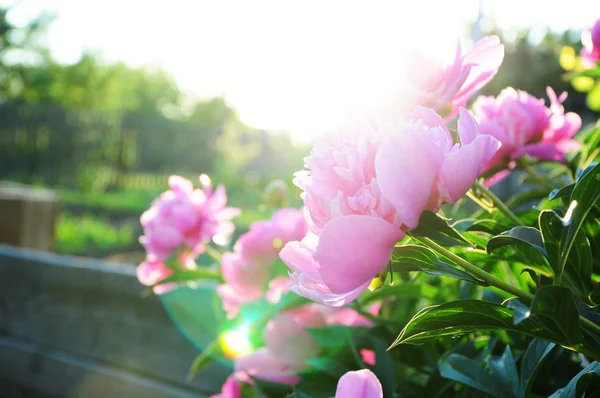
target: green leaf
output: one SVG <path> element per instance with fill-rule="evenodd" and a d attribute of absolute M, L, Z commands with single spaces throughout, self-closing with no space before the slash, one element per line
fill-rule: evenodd
<path fill-rule="evenodd" d="M 547 253 L 548 258 L 555 274 L 562 274 L 563 270 L 559 268 L 560 237 L 561 239 L 562 226 L 559 218 L 553 210 L 545 210 L 539 213 L 539 227 L 542 235 L 543 245 Z"/>
<path fill-rule="evenodd" d="M 198 355 L 194 360 L 189 370 L 187 378 L 188 380 L 192 380 L 195 375 L 202 370 L 214 363 L 214 358 L 217 356 L 221 357 L 224 356 L 221 345 L 219 340 L 215 340 L 206 347 L 203 352 Z"/>
<path fill-rule="evenodd" d="M 575 184 L 574 183 L 565 186 L 559 189 L 553 189 L 548 196 L 549 200 L 553 200 L 558 198 L 562 198 L 569 197 L 572 193 L 575 186 Z"/>
<path fill-rule="evenodd" d="M 325 357 L 321 356 L 319 357 L 311 358 L 306 361 L 312 367 L 307 370 L 303 372 L 300 372 L 301 375 L 313 373 L 316 371 L 323 372 L 338 378 L 351 369 L 347 368 L 338 358 L 327 356 Z"/>
<path fill-rule="evenodd" d="M 579 231 L 575 237 L 571 242 L 572 250 L 568 253 L 568 257 L 564 264 L 567 266 L 561 266 L 561 248 L 567 232 L 560 217 L 553 210 L 545 210 L 540 213 L 539 224 L 548 256 L 555 275 L 563 275 L 569 285 L 575 289 L 577 294 L 581 296 L 587 296 L 590 292 L 592 288 L 591 282 L 592 268 L 592 257 L 591 248 L 588 240 L 583 231 Z"/>
<path fill-rule="evenodd" d="M 486 251 L 491 254 L 496 249 L 505 246 L 519 244 L 524 244 L 530 246 L 547 258 L 546 250 L 544 248 L 542 236 L 538 229 L 530 227 L 516 227 L 493 237 L 487 242 Z"/>
<path fill-rule="evenodd" d="M 507 303 L 507 307 L 514 311 L 513 320 L 514 325 L 518 325 L 521 322 L 529 318 L 530 314 L 530 308 L 521 302 L 517 299 L 512 299 Z"/>
<path fill-rule="evenodd" d="M 510 396 L 517 397 L 519 389 L 519 381 L 515 361 L 509 346 L 506 347 L 501 357 L 491 357 L 488 361 L 488 365 L 492 372 L 492 375 L 501 381 L 504 387 L 509 387 Z M 504 396 L 509 396 L 505 394 Z"/>
<path fill-rule="evenodd" d="M 160 285 L 168 283 L 178 283 L 196 281 L 203 280 L 218 281 L 222 281 L 222 276 L 219 270 L 217 269 L 205 267 L 199 267 L 194 269 L 179 271 L 168 277 L 162 280 L 155 285 Z"/>
<path fill-rule="evenodd" d="M 493 219 L 468 219 L 459 221 L 453 225 L 457 230 L 462 231 L 475 231 L 484 232 L 495 235 L 499 234 L 510 229 L 510 224 L 505 224 Z"/>
<path fill-rule="evenodd" d="M 425 247 L 413 245 L 406 245 L 394 248 L 391 261 L 392 270 L 396 272 L 421 271 L 431 275 L 452 277 L 485 286 L 487 286 L 487 282 L 479 279 L 466 272 L 440 260 L 435 252 Z"/>
<path fill-rule="evenodd" d="M 591 209 L 600 197 L 600 162 L 590 170 L 585 172 L 577 182 L 571 196 L 571 205 L 576 204 L 572 214 L 566 235 L 561 238 L 561 261 L 565 262 L 580 230 L 585 219 Z"/>
<path fill-rule="evenodd" d="M 594 372 L 589 372 L 583 376 L 577 381 L 575 396 L 578 397 L 591 397 L 598 396 L 600 387 L 600 375 Z"/>
<path fill-rule="evenodd" d="M 538 339 L 534 339 L 529 345 L 525 353 L 521 362 L 520 383 L 519 398 L 525 398 L 529 393 L 533 385 L 536 376 L 548 355 L 556 345 L 552 343 Z"/>
<path fill-rule="evenodd" d="M 531 306 L 531 314 L 536 316 L 548 329 L 560 337 L 560 341 L 567 342 L 568 345 L 572 347 L 581 342 L 582 338 L 581 330 L 579 324 L 579 311 L 570 290 L 565 287 L 551 285 L 540 288 L 536 293 Z"/>
<path fill-rule="evenodd" d="M 294 394 L 293 398 L 329 398 L 335 395 L 336 388 L 339 378 L 336 378 L 324 372 L 318 372 L 303 376 L 301 381 L 293 387 Z M 276 395 L 279 396 L 286 396 L 284 395 Z"/>
<path fill-rule="evenodd" d="M 387 351 L 387 346 L 386 342 L 378 339 L 375 343 L 375 367 L 374 372 L 382 385 L 385 398 L 386 397 L 393 397 L 397 386 L 397 378 L 395 364 L 391 356 L 389 351 Z"/>
<path fill-rule="evenodd" d="M 506 204 L 509 208 L 511 208 L 527 203 L 534 201 L 538 201 L 544 198 L 548 195 L 548 189 L 530 189 L 525 191 L 517 193 L 508 200 Z"/>
<path fill-rule="evenodd" d="M 318 345 L 328 350 L 335 352 L 339 351 L 347 344 L 349 339 L 352 338 L 352 334 L 355 328 L 338 325 L 334 325 L 321 328 L 306 328 L 307 331 Z"/>
<path fill-rule="evenodd" d="M 289 292 L 282 295 L 281 299 L 275 305 L 274 312 L 277 313 L 286 310 L 298 307 L 303 305 L 312 303 L 312 301 L 307 299 L 292 292 Z"/>
<path fill-rule="evenodd" d="M 561 343 L 561 336 L 543 326 L 538 322 L 528 318 L 515 325 L 513 321 L 513 310 L 502 305 L 480 300 L 467 299 L 450 302 L 425 308 L 415 315 L 401 332 L 390 348 L 403 343 L 419 344 L 427 340 L 447 336 L 459 335 L 467 333 L 494 330 L 505 330 L 517 332 L 550 341 Z"/>
<path fill-rule="evenodd" d="M 568 384 L 565 388 L 558 390 L 548 398 L 579 398 L 583 395 L 578 395 L 576 391 L 580 391 L 586 386 L 579 386 L 579 381 L 586 375 L 590 373 L 595 373 L 596 375 L 600 375 L 600 366 L 597 362 L 593 362 L 576 375 Z M 591 381 L 588 378 L 587 381 Z M 583 379 L 584 381 L 587 379 Z"/>
<path fill-rule="evenodd" d="M 432 286 L 422 283 L 398 283 L 390 286 L 384 285 L 383 287 L 372 292 L 365 292 L 363 297 L 361 296 L 363 305 L 366 305 L 383 299 L 387 297 L 393 297 L 405 299 L 415 299 L 426 298 L 431 299 L 435 297 L 435 292 Z"/>
<path fill-rule="evenodd" d="M 521 211 L 513 211 L 518 218 L 527 226 L 531 226 L 536 225 L 538 219 L 538 215 L 539 211 L 535 207 L 527 210 Z M 478 218 L 482 219 L 486 219 L 490 218 L 502 223 L 510 225 L 514 225 L 514 223 L 510 220 L 501 212 L 497 212 L 491 215 L 486 213 L 481 214 Z"/>
<path fill-rule="evenodd" d="M 539 287 L 541 284 L 541 280 L 540 276 L 536 271 L 536 270 L 529 268 L 523 268 L 520 273 L 523 274 L 523 273 L 527 273 L 535 284 L 536 287 Z"/>
<path fill-rule="evenodd" d="M 450 353 L 441 358 L 438 365 L 440 373 L 443 377 L 459 382 L 490 395 L 490 396 L 499 398 L 510 397 L 509 393 L 502 381 L 490 374 L 486 368 L 482 366 L 481 362 L 456 353 Z"/>
<path fill-rule="evenodd" d="M 588 69 L 581 71 L 568 73 L 564 76 L 568 79 L 572 79 L 576 77 L 585 77 L 600 78 L 600 67 L 598 67 L 594 69 Z"/>
<path fill-rule="evenodd" d="M 427 237 L 441 244 L 449 246 L 471 246 L 470 242 L 463 237 L 459 232 L 448 224 L 446 220 L 441 217 L 437 214 L 430 211 L 424 211 L 421 216 L 417 228 L 411 231 L 412 235 L 420 237 Z"/>

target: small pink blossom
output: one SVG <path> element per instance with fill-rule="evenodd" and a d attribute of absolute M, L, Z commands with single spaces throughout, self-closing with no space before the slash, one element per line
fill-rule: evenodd
<path fill-rule="evenodd" d="M 322 328 L 331 325 L 342 325 L 354 327 L 364 326 L 369 327 L 373 324 L 351 308 L 331 308 L 316 304 L 309 304 L 281 312 L 268 322 L 263 334 L 266 346 L 249 354 L 235 359 L 235 369 L 237 373 L 246 374 L 265 380 L 285 384 L 296 384 L 299 380 L 295 373 L 308 369 L 310 359 L 316 357 L 321 353 L 322 349 L 313 339 L 307 329 L 312 328 Z"/>
<path fill-rule="evenodd" d="M 375 366 L 376 362 L 376 356 L 374 351 L 372 350 L 366 349 L 362 349 L 361 348 L 360 353 L 362 359 L 365 363 L 366 364 L 370 366 Z"/>
<path fill-rule="evenodd" d="M 290 291 L 292 284 L 291 279 L 284 277 L 278 277 L 273 279 L 269 283 L 268 288 L 265 296 L 267 301 L 271 304 L 275 304 L 279 302 L 284 294 Z"/>
<path fill-rule="evenodd" d="M 475 102 L 473 108 L 482 133 L 492 136 L 502 142 L 502 146 L 486 166 L 485 171 L 505 166 L 513 160 L 525 154 L 545 160 L 564 161 L 564 153 L 578 148 L 579 144 L 572 138 L 581 126 L 581 119 L 577 114 L 570 112 L 565 114 L 562 104 L 567 96 L 566 92 L 557 97 L 554 91 L 548 86 L 547 91 L 550 102 L 550 107 L 546 106 L 543 99 L 538 99 L 523 91 L 514 89 L 509 87 L 503 90 L 496 98 L 480 96 Z"/>
<path fill-rule="evenodd" d="M 306 233 L 307 227 L 302 209 L 283 208 L 275 212 L 270 220 L 253 223 L 245 234 L 241 235 L 235 244 L 233 253 L 225 253 L 222 257 L 221 269 L 226 283 L 217 287 L 217 291 L 222 300 L 224 309 L 230 318 L 234 317 L 238 312 L 241 305 L 255 301 L 265 296 L 269 302 L 275 304 L 290 287 L 289 280 L 283 283 L 281 279 L 271 280 L 271 269 L 281 249 L 288 241 L 301 239 Z"/>
<path fill-rule="evenodd" d="M 207 177 L 203 179 L 205 183 L 203 189 L 194 189 L 190 181 L 178 176 L 170 176 L 169 181 L 170 189 L 161 194 L 153 203 L 150 209 L 143 213 L 141 217 L 141 223 L 144 229 L 144 234 L 140 239 L 147 252 L 148 261 L 166 261 L 177 248 L 184 247 L 189 251 L 197 255 L 204 251 L 204 246 L 212 239 L 221 241 L 229 236 L 235 229 L 231 219 L 239 214 L 239 209 L 226 207 L 227 198 L 224 188 L 220 186 L 214 192 Z"/>
<path fill-rule="evenodd" d="M 231 218 L 239 214 L 239 209 L 226 207 L 227 196 L 223 187 L 219 187 L 214 191 L 207 176 L 200 177 L 204 189 L 194 189 L 190 181 L 178 176 L 170 176 L 169 181 L 170 189 L 162 193 L 142 215 L 140 220 L 145 234 L 139 239 L 146 250 L 146 261 L 138 266 L 138 278 L 143 285 L 152 286 L 174 273 L 175 268 L 190 269 L 196 266 L 194 260 L 197 255 L 203 252 L 206 244 L 211 240 L 222 241 L 232 233 L 234 228 Z M 155 294 L 164 293 L 175 288 L 177 284 L 167 284 L 154 287 Z"/>
<path fill-rule="evenodd" d="M 374 276 L 385 268 L 391 256 L 394 245 L 404 237 L 406 231 L 416 227 L 424 210 L 437 211 L 443 203 L 453 203 L 465 194 L 500 145 L 493 136 L 480 134 L 474 118 L 462 107 L 458 123 L 458 135 L 461 143 L 455 143 L 442 118 L 431 109 L 416 107 L 408 121 L 398 122 L 379 128 L 359 123 L 336 134 L 322 137 L 304 163 L 310 171 L 298 172 L 294 181 L 302 190 L 310 232 L 303 240 L 288 243 L 279 255 L 292 271 L 290 277 L 294 283 L 291 290 L 307 298 L 332 306 L 341 306 L 355 299 L 366 290 Z"/>
<path fill-rule="evenodd" d="M 308 366 L 306 361 L 319 355 L 321 348 L 305 329 L 311 327 L 315 328 L 326 326 L 326 321 L 319 309 L 313 306 L 303 306 L 292 310 L 279 313 L 268 323 L 264 333 L 264 337 L 266 346 L 275 356 L 284 362 L 297 368 L 303 365 Z"/>
<path fill-rule="evenodd" d="M 349 397 L 358 398 L 383 398 L 383 390 L 381 384 L 373 372 L 367 369 L 363 369 L 361 370 L 348 372 L 341 377 L 338 382 L 335 398 L 345 398 Z"/>
<path fill-rule="evenodd" d="M 242 395 L 240 385 L 240 383 L 235 377 L 231 376 L 227 378 L 227 379 L 223 385 L 222 389 L 220 394 L 215 394 L 210 396 L 210 398 L 242 398 Z"/>
<path fill-rule="evenodd" d="M 594 67 L 600 60 L 600 19 L 598 19 L 592 27 L 582 33 L 582 41 L 583 47 L 581 51 L 581 55 L 585 65 L 590 68 Z"/>
<path fill-rule="evenodd" d="M 177 283 L 166 283 L 155 286 L 157 283 L 174 274 L 174 270 L 161 261 L 148 261 L 148 260 L 138 265 L 136 272 L 139 282 L 146 286 L 154 286 L 153 291 L 156 295 L 164 294 L 179 287 Z M 196 268 L 196 264 L 193 258 L 189 253 L 184 252 L 177 255 L 177 266 L 182 269 L 192 269 Z"/>
<path fill-rule="evenodd" d="M 287 364 L 276 357 L 266 348 L 262 347 L 248 355 L 236 358 L 235 363 L 235 369 L 236 373 L 241 373 L 267 381 L 282 384 L 293 385 L 300 381 L 300 377 L 294 374 L 306 367 L 302 366 L 296 368 Z"/>
<path fill-rule="evenodd" d="M 141 284 L 148 286 L 153 286 L 174 273 L 172 269 L 168 268 L 164 263 L 156 261 L 154 262 L 145 261 L 137 267 L 137 277 Z M 154 287 L 153 290 L 155 294 L 164 294 L 178 287 L 175 283 L 166 283 Z"/>

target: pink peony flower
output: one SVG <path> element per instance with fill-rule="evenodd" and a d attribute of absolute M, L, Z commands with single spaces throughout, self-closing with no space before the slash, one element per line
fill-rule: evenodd
<path fill-rule="evenodd" d="M 176 249 L 183 247 L 196 255 L 202 253 L 205 245 L 212 239 L 216 241 L 223 241 L 234 231 L 234 225 L 230 220 L 239 213 L 239 209 L 226 207 L 227 198 L 224 188 L 220 186 L 214 192 L 207 176 L 200 179 L 205 183 L 203 189 L 194 189 L 190 181 L 178 176 L 170 176 L 169 182 L 170 189 L 161 194 L 153 203 L 150 209 L 143 213 L 141 217 L 141 223 L 144 229 L 144 235 L 139 239 L 147 252 L 148 261 L 166 261 Z"/>
<path fill-rule="evenodd" d="M 383 390 L 381 384 L 375 375 L 369 369 L 363 369 L 361 370 L 348 372 L 341 377 L 338 382 L 335 398 L 344 398 L 348 397 L 361 398 L 383 398 Z"/>
<path fill-rule="evenodd" d="M 223 385 L 222 389 L 220 394 L 215 394 L 210 396 L 210 398 L 242 398 L 241 388 L 238 380 L 234 376 L 229 376 Z"/>
<path fill-rule="evenodd" d="M 464 107 L 472 96 L 495 76 L 504 58 L 504 47 L 497 36 L 488 36 L 475 43 L 470 50 L 466 50 L 464 45 L 459 42 L 452 62 L 446 65 L 419 53 L 413 54 L 407 78 L 408 83 L 413 85 L 411 99 L 413 106 L 418 105 L 428 107 L 444 115 L 448 121 L 458 114 L 459 107 Z"/>
<path fill-rule="evenodd" d="M 257 222 L 251 225 L 249 231 L 240 236 L 234 247 L 234 253 L 225 253 L 222 258 L 222 269 L 223 277 L 226 283 L 217 287 L 217 291 L 222 300 L 224 309 L 230 318 L 234 317 L 238 312 L 241 305 L 255 301 L 266 295 L 269 302 L 275 304 L 290 287 L 289 281 L 283 282 L 279 278 L 271 281 L 271 269 L 281 249 L 288 241 L 301 239 L 306 233 L 307 227 L 304 217 L 303 210 L 284 208 L 275 212 L 270 220 Z"/>
<path fill-rule="evenodd" d="M 566 92 L 557 97 L 554 91 L 548 86 L 547 93 L 552 105 L 548 108 L 544 103 L 544 99 L 538 99 L 523 91 L 507 88 L 502 91 L 496 98 L 480 96 L 475 102 L 473 108 L 483 134 L 491 135 L 502 142 L 502 146 L 486 166 L 483 171 L 505 166 L 515 159 L 525 154 L 545 160 L 563 161 L 565 152 L 577 149 L 580 145 L 571 138 L 581 128 L 581 118 L 576 114 L 571 112 L 565 114 L 562 102 L 568 97 Z"/>
<path fill-rule="evenodd" d="M 581 51 L 581 56 L 584 62 L 585 66 L 592 68 L 600 61 L 600 18 L 595 23 L 590 29 L 583 32 L 582 37 L 582 41 L 583 47 Z"/>
<path fill-rule="evenodd" d="M 315 146 L 311 155 L 304 160 L 309 172 L 297 172 L 295 182 L 302 190 L 310 232 L 303 240 L 288 243 L 280 253 L 280 257 L 292 271 L 290 277 L 294 283 L 291 290 L 307 298 L 332 306 L 341 306 L 353 300 L 366 290 L 374 276 L 385 268 L 390 259 L 394 245 L 404 237 L 405 231 L 415 228 L 424 210 L 438 211 L 442 203 L 454 203 L 470 188 L 483 167 L 493 156 L 500 144 L 494 137 L 480 134 L 475 119 L 462 107 L 457 127 L 460 143 L 455 143 L 442 118 L 431 109 L 417 107 L 408 121 L 393 123 L 379 130 L 360 124 L 340 133 L 322 138 Z"/>
<path fill-rule="evenodd" d="M 265 380 L 285 384 L 296 384 L 300 379 L 294 374 L 309 368 L 308 361 L 320 354 L 321 348 L 308 333 L 307 328 L 321 328 L 330 325 L 363 326 L 369 327 L 373 324 L 351 308 L 330 308 L 316 304 L 308 304 L 279 313 L 269 321 L 263 333 L 266 346 L 249 354 L 235 359 L 235 367 L 236 373 L 247 374 Z"/>

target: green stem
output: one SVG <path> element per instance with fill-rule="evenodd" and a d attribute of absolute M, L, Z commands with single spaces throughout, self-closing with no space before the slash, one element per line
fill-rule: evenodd
<path fill-rule="evenodd" d="M 581 169 L 584 170 L 593 162 L 595 158 L 600 152 L 600 148 L 596 148 L 588 157 L 583 164 L 582 163 Z"/>
<path fill-rule="evenodd" d="M 532 180 L 541 185 L 551 190 L 556 188 L 548 181 L 538 174 L 535 170 L 523 157 L 517 159 L 517 164 L 529 175 Z"/>
<path fill-rule="evenodd" d="M 600 336 L 600 326 L 597 325 L 583 316 L 580 316 L 579 320 L 582 327 L 588 331 L 588 332 L 592 332 Z"/>
<path fill-rule="evenodd" d="M 496 278 L 482 269 L 461 258 L 428 238 L 414 237 L 416 239 L 420 241 L 424 244 L 443 256 L 459 265 L 466 270 L 476 276 L 485 281 L 490 285 L 509 293 L 529 302 L 533 300 L 534 296 L 502 281 Z"/>
<path fill-rule="evenodd" d="M 463 259 L 430 239 L 429 238 L 413 237 L 436 252 L 457 264 L 474 275 L 487 282 L 492 286 L 511 294 L 530 303 L 534 300 L 534 296 L 527 292 L 523 291 L 496 278 L 480 268 Z M 580 315 L 579 318 L 580 326 L 587 331 L 600 336 L 600 327 L 586 318 Z M 586 351 L 586 355 L 594 357 L 597 361 L 599 359 L 597 355 L 591 355 L 589 351 Z"/>
<path fill-rule="evenodd" d="M 469 199 L 470 199 L 479 206 L 485 211 L 489 213 L 493 213 L 493 209 L 480 199 L 470 190 L 466 194 Z"/>
<path fill-rule="evenodd" d="M 494 206 L 515 224 L 518 226 L 526 226 L 497 196 L 486 187 L 478 180 L 476 180 L 474 185 L 480 190 L 493 202 Z"/>
<path fill-rule="evenodd" d="M 205 244 L 205 253 L 214 260 L 218 263 L 222 262 L 221 261 L 221 253 L 217 250 L 215 249 L 211 246 L 207 244 L 206 246 Z"/>

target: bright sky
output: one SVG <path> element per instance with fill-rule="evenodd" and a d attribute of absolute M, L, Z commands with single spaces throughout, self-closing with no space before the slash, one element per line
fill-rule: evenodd
<path fill-rule="evenodd" d="M 286 1 L 282 0 L 150 0 L 20 0 L 9 17 L 14 23 L 22 23 L 46 10 L 58 15 L 46 38 L 55 57 L 62 62 L 76 62 L 83 49 L 97 50 L 109 61 L 122 60 L 133 66 L 149 64 L 162 66 L 172 73 L 184 90 L 202 97 L 224 94 L 246 123 L 259 128 L 288 130 L 298 139 L 305 139 L 321 130 L 334 127 L 347 108 L 364 105 L 366 101 L 390 87 L 403 64 L 402 51 L 415 45 L 447 54 L 453 53 L 456 38 L 466 32 L 465 24 L 477 19 L 478 0 L 447 1 L 383 1 L 319 0 Z M 491 15 L 502 28 L 532 27 L 539 32 L 548 26 L 558 31 L 570 28 L 583 29 L 600 16 L 600 1 L 588 0 L 553 1 L 544 0 L 482 0 L 484 15 Z M 15 0 L 0 0 L 0 5 L 11 5 Z"/>

